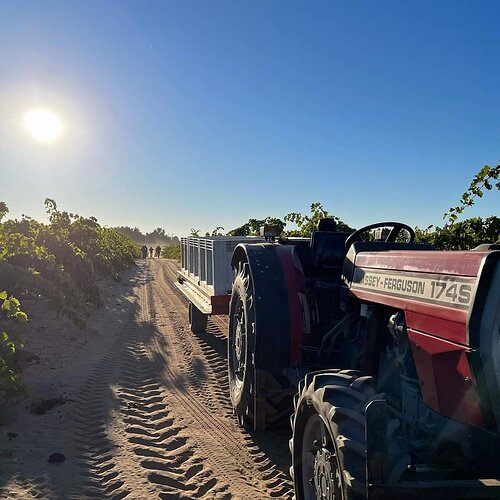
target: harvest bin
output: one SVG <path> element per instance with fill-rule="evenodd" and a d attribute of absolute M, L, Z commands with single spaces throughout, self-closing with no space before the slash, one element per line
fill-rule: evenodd
<path fill-rule="evenodd" d="M 181 238 L 181 269 L 179 273 L 177 287 L 202 314 L 228 314 L 228 308 L 234 276 L 234 272 L 231 267 L 231 257 L 236 246 L 240 243 L 255 243 L 264 242 L 265 238 L 255 237 L 195 237 L 191 236 Z"/>

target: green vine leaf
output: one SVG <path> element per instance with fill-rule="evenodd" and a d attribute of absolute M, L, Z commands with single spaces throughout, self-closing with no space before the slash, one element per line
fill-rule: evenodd
<path fill-rule="evenodd" d="M 477 172 L 469 186 L 468 190 L 462 194 L 459 205 L 455 207 L 451 207 L 443 216 L 443 219 L 447 221 L 451 224 L 455 223 L 466 207 L 474 206 L 475 198 L 482 198 L 484 194 L 484 190 L 493 191 L 493 185 L 491 181 L 497 181 L 500 177 L 500 163 L 499 165 L 493 166 L 485 165 Z M 496 189 L 500 191 L 500 181 L 494 184 Z"/>

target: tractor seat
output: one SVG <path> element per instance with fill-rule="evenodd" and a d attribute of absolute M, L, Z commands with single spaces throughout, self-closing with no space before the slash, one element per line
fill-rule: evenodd
<path fill-rule="evenodd" d="M 333 232 L 329 231 L 315 231 L 312 236 L 311 245 L 311 255 L 312 265 L 315 275 L 324 280 L 330 281 L 331 279 L 340 280 L 341 272 L 345 255 L 345 242 L 350 233 Z"/>
<path fill-rule="evenodd" d="M 311 278 L 313 306 L 317 314 L 316 319 L 313 323 L 313 329 L 319 338 L 334 325 L 343 314 L 340 309 L 342 286 L 341 280 L 343 263 L 345 258 L 345 241 L 350 234 L 325 230 L 320 230 L 313 233 L 311 241 Z"/>

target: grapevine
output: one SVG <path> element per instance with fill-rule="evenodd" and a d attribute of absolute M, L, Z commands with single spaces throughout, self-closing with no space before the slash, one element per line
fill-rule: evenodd
<path fill-rule="evenodd" d="M 47 197 L 45 204 L 49 222 L 41 223 L 25 215 L 20 219 L 2 221 L 8 212 L 8 206 L 0 200 L 0 402 L 22 392 L 22 384 L 18 366 L 19 354 L 23 346 L 21 335 L 28 318 L 21 308 L 20 300 L 29 299 L 44 302 L 57 315 L 67 317 L 80 327 L 84 327 L 92 307 L 101 305 L 101 297 L 98 285 L 100 279 L 108 277 L 118 280 L 120 272 L 134 265 L 134 259 L 139 256 L 139 246 L 114 229 L 102 227 L 94 217 L 85 217 L 59 210 L 55 201 Z"/>

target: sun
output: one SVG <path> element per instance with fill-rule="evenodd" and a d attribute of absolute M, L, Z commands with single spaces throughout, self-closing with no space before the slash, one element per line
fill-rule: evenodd
<path fill-rule="evenodd" d="M 46 109 L 30 109 L 24 116 L 24 121 L 25 127 L 29 134 L 37 141 L 46 143 L 55 141 L 60 137 L 63 130 L 63 124 L 58 115 L 51 111 Z"/>

